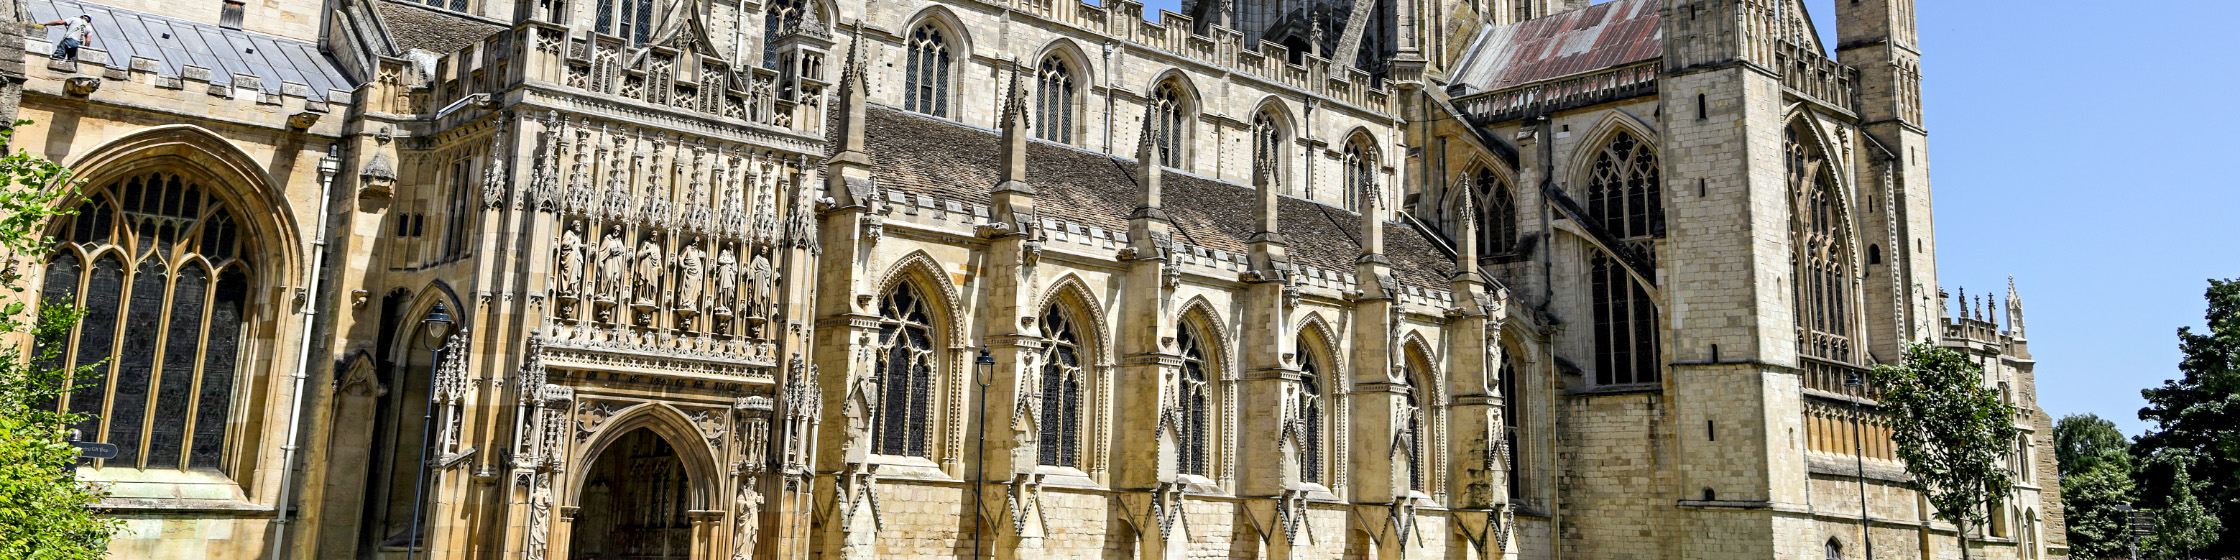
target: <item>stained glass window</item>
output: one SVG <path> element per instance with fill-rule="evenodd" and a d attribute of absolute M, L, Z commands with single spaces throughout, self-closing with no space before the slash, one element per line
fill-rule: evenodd
<path fill-rule="evenodd" d="M 1038 138 L 1054 142 L 1069 144 L 1073 142 L 1074 118 L 1074 97 L 1075 89 L 1071 68 L 1063 59 L 1055 54 L 1042 61 L 1037 73 L 1037 118 L 1033 124 Z"/>
<path fill-rule="evenodd" d="M 928 456 L 927 444 L 930 421 L 931 388 L 935 371 L 931 324 L 927 304 L 911 284 L 904 282 L 897 285 L 881 302 L 880 333 L 876 371 L 879 394 L 879 409 L 873 427 L 873 440 L 880 455 Z"/>
<path fill-rule="evenodd" d="M 1343 156 L 1344 160 L 1345 182 L 1343 186 L 1343 203 L 1350 208 L 1361 198 L 1379 192 L 1375 187 L 1377 162 L 1375 151 L 1366 137 L 1358 137 L 1353 141 L 1347 143 Z"/>
<path fill-rule="evenodd" d="M 1596 379 L 1598 385 L 1618 385 L 1659 382 L 1660 374 L 1656 321 L 1657 312 L 1645 289 L 1636 282 L 1624 266 L 1604 253 L 1596 252 L 1591 261 L 1592 311 L 1596 348 Z"/>
<path fill-rule="evenodd" d="M 1827 158 L 1815 147 L 1800 140 L 1800 130 L 1794 125 L 1786 130 L 1785 159 L 1791 196 L 1792 264 L 1792 300 L 1797 323 L 1799 351 L 1808 356 L 1839 362 L 1851 363 L 1853 353 L 1849 331 L 1854 319 L 1851 305 L 1849 237 L 1838 207 L 1840 194 Z"/>
<path fill-rule="evenodd" d="M 158 171 L 131 176 L 91 190 L 59 235 L 66 243 L 47 263 L 42 302 L 80 306 L 85 312 L 71 336 L 76 351 L 59 353 L 48 365 L 58 367 L 89 366 L 61 406 L 92 416 L 76 426 L 84 440 L 117 444 L 119 454 L 102 465 L 152 469 L 223 469 L 248 301 L 250 264 L 240 256 L 243 241 L 229 210 L 189 177 Z M 80 268 L 87 260 L 94 262 L 89 271 Z"/>
<path fill-rule="evenodd" d="M 1167 81 L 1156 87 L 1153 94 L 1151 117 L 1157 119 L 1153 124 L 1161 166 L 1181 168 L 1187 139 L 1188 114 L 1187 97 L 1175 82 Z"/>
<path fill-rule="evenodd" d="M 1425 374 L 1420 357 L 1411 351 L 1405 371 L 1402 414 L 1404 422 L 1400 435 L 1403 440 L 1397 443 L 1406 450 L 1410 476 L 1409 490 L 1422 491 L 1426 489 L 1425 457 L 1429 447 L 1426 442 L 1425 405 L 1430 401 L 1430 384 L 1419 382 L 1419 377 Z"/>
<path fill-rule="evenodd" d="M 1073 324 L 1058 306 L 1052 305 L 1042 317 L 1046 346 L 1042 355 L 1041 404 L 1040 464 L 1067 467 L 1077 466 L 1081 412 L 1085 382 L 1080 362 L 1081 342 Z"/>
<path fill-rule="evenodd" d="M 1261 112 L 1254 115 L 1252 123 L 1253 153 L 1254 173 L 1265 174 L 1268 185 L 1280 187 L 1285 183 L 1283 176 L 1283 150 L 1286 143 L 1284 132 L 1274 116 L 1267 112 Z M 1312 192 L 1294 193 L 1306 197 L 1312 197 Z M 1261 178 L 1256 175 L 1255 182 Z"/>
<path fill-rule="evenodd" d="M 1476 197 L 1478 246 L 1481 256 L 1506 255 L 1516 251 L 1518 230 L 1516 203 L 1510 188 L 1490 170 L 1480 169 L 1475 175 L 1473 182 Z"/>
<path fill-rule="evenodd" d="M 1178 470 L 1182 474 L 1205 476 L 1209 474 L 1210 427 L 1213 399 L 1208 379 L 1209 365 L 1196 328 L 1186 323 L 1178 329 L 1177 343 L 1182 359 L 1182 374 L 1178 394 L 1180 444 Z"/>
<path fill-rule="evenodd" d="M 1629 238 L 1662 235 L 1664 230 L 1660 172 L 1656 155 L 1652 149 L 1629 133 L 1620 130 L 1599 152 L 1593 164 L 1588 196 L 1589 216 L 1618 238 Z"/>
<path fill-rule="evenodd" d="M 1295 420 L 1299 438 L 1299 465 L 1300 479 L 1305 482 L 1322 482 L 1323 462 L 1321 458 L 1324 401 L 1323 374 L 1316 359 L 1303 340 L 1296 348 L 1301 374 L 1301 394 L 1295 411 L 1298 416 Z"/>
<path fill-rule="evenodd" d="M 947 98 L 951 57 L 943 32 L 930 25 L 922 25 L 913 32 L 909 40 L 906 74 L 906 110 L 939 117 L 949 117 Z"/>

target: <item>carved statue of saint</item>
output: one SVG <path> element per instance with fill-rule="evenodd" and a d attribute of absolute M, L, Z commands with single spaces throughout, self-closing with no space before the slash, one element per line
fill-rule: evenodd
<path fill-rule="evenodd" d="M 550 518 L 553 497 L 548 482 L 540 482 L 532 492 L 529 500 L 530 512 L 529 528 L 526 535 L 528 544 L 526 552 L 529 558 L 542 558 L 548 548 L 547 541 L 550 528 Z"/>
<path fill-rule="evenodd" d="M 760 521 L 760 509 L 765 500 L 754 487 L 757 481 L 756 477 L 750 476 L 744 479 L 740 485 L 736 506 L 737 524 L 735 531 L 732 560 L 745 560 L 753 558 L 758 536 Z"/>
<path fill-rule="evenodd" d="M 639 304 L 654 305 L 659 297 L 660 274 L 663 267 L 664 256 L 654 237 L 649 235 L 642 242 L 637 254 L 637 271 L 635 295 Z"/>
<path fill-rule="evenodd" d="M 753 316 L 767 316 L 773 306 L 776 274 L 768 259 L 762 255 L 756 255 L 750 265 L 748 274 L 749 303 L 743 312 Z"/>
<path fill-rule="evenodd" d="M 703 295 L 706 254 L 696 242 L 688 245 L 680 253 L 678 264 L 679 276 L 677 286 L 676 305 L 678 309 L 697 310 Z"/>
<path fill-rule="evenodd" d="M 738 299 L 738 280 L 739 270 L 737 258 L 732 251 L 730 245 L 726 244 L 719 248 L 715 266 L 715 282 L 714 305 L 719 309 L 729 309 Z"/>
<path fill-rule="evenodd" d="M 617 224 L 604 238 L 600 247 L 601 260 L 600 283 L 597 289 L 601 296 L 609 299 L 620 300 L 628 286 L 626 276 L 631 258 L 631 252 L 623 240 L 623 228 Z"/>
<path fill-rule="evenodd" d="M 575 294 L 582 279 L 581 275 L 585 262 L 585 245 L 582 232 L 583 224 L 579 221 L 572 222 L 563 233 L 560 245 L 560 256 L 555 280 L 561 294 Z"/>

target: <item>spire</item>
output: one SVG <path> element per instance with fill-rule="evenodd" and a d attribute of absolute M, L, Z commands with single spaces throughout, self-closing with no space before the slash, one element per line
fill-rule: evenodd
<path fill-rule="evenodd" d="M 1475 197 L 1467 192 L 1459 197 L 1461 203 L 1456 215 L 1461 216 L 1456 227 L 1456 256 L 1457 270 L 1451 280 L 1458 283 L 1479 283 L 1478 270 L 1477 224 L 1475 218 Z"/>
<path fill-rule="evenodd" d="M 1361 191 L 1361 215 L 1362 225 L 1361 254 L 1356 262 L 1371 263 L 1388 263 L 1384 257 L 1384 211 L 1381 205 L 1381 194 L 1374 178 L 1366 175 L 1362 178 Z"/>
<path fill-rule="evenodd" d="M 1001 121 L 1003 148 L 1001 166 L 1002 184 L 1007 186 L 1016 183 L 1024 185 L 1026 181 L 1028 136 L 1032 133 L 1028 124 L 1027 96 L 1021 79 L 1022 69 L 1014 66 L 1007 90 Z"/>
<path fill-rule="evenodd" d="M 1153 106 L 1148 106 L 1144 115 L 1136 155 L 1138 166 L 1139 197 L 1137 205 L 1129 218 L 1146 218 L 1165 222 L 1168 218 L 1161 208 L 1163 168 L 1159 160 L 1159 148 L 1156 135 L 1157 109 Z"/>
<path fill-rule="evenodd" d="M 1255 221 L 1257 229 L 1249 241 L 1254 243 L 1265 242 L 1280 244 L 1285 243 L 1278 227 L 1279 200 L 1274 167 L 1271 158 L 1259 158 L 1254 165 L 1254 185 L 1258 192 L 1258 203 L 1255 207 Z"/>
<path fill-rule="evenodd" d="M 840 87 L 840 104 L 843 112 L 842 127 L 842 143 L 839 154 L 834 158 L 837 162 L 852 154 L 861 156 L 866 145 L 865 114 L 868 101 L 865 80 L 865 62 L 861 51 L 863 43 L 862 24 L 859 20 L 852 33 Z"/>
<path fill-rule="evenodd" d="M 2019 339 L 2025 338 L 2024 317 L 2022 301 L 2016 288 L 2014 278 L 2010 274 L 2008 283 L 2007 310 L 2010 336 Z"/>

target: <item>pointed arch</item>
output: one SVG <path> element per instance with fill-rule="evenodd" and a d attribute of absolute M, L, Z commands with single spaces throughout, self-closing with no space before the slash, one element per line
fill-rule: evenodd
<path fill-rule="evenodd" d="M 1087 132 L 1086 118 L 1082 118 L 1088 106 L 1088 92 L 1093 91 L 1095 73 L 1085 53 L 1070 39 L 1061 37 L 1045 45 L 1032 61 L 1033 66 L 1021 70 L 1033 72 L 1034 118 L 1029 121 L 1037 139 L 1069 145 L 1076 144 Z"/>
<path fill-rule="evenodd" d="M 970 63 L 972 50 L 968 29 L 956 15 L 943 6 L 935 5 L 924 9 L 910 19 L 903 36 L 906 61 L 903 65 L 905 110 L 937 117 L 954 119 L 958 116 L 959 84 L 967 73 L 963 67 Z"/>
<path fill-rule="evenodd" d="M 1147 106 L 1146 117 L 1155 120 L 1149 129 L 1153 131 L 1161 166 L 1186 169 L 1195 154 L 1193 149 L 1197 117 L 1201 110 L 1200 105 L 1204 98 L 1186 74 L 1171 68 L 1155 76 L 1144 91 Z"/>
<path fill-rule="evenodd" d="M 428 284 L 414 292 L 401 317 L 400 336 L 393 342 L 397 347 L 376 349 L 376 351 L 391 357 L 390 362 L 399 364 L 408 363 L 410 353 L 419 347 L 422 327 L 421 322 L 438 302 L 443 303 L 453 322 L 453 333 L 470 333 L 473 314 L 466 312 L 464 302 L 446 282 L 440 279 L 431 279 Z"/>
<path fill-rule="evenodd" d="M 1446 387 L 1432 349 L 1420 334 L 1411 330 L 1402 340 L 1400 357 L 1401 371 L 1404 377 L 1400 382 L 1407 388 L 1403 402 L 1406 406 L 1402 433 L 1406 441 L 1395 441 L 1393 452 L 1406 451 L 1410 475 L 1409 490 L 1430 493 L 1444 484 L 1445 477 L 1435 466 L 1443 463 L 1440 459 L 1438 449 L 1446 431 L 1443 412 L 1448 402 Z"/>
<path fill-rule="evenodd" d="M 615 413 L 598 428 L 587 443 L 579 446 L 577 458 L 569 464 L 590 466 L 596 463 L 613 443 L 636 430 L 643 428 L 662 438 L 675 450 L 688 475 L 692 510 L 720 509 L 718 488 L 720 471 L 706 438 L 689 416 L 673 406 L 657 403 L 637 403 Z M 579 468 L 572 471 L 561 494 L 567 505 L 581 504 L 582 492 L 594 469 Z"/>
<path fill-rule="evenodd" d="M 102 185 L 155 168 L 177 169 L 214 187 L 205 192 L 241 211 L 235 218 L 248 228 L 254 257 L 271 265 L 261 267 L 269 276 L 258 279 L 272 281 L 301 277 L 302 256 L 294 241 L 303 237 L 287 195 L 254 157 L 232 142 L 207 129 L 193 125 L 179 124 L 150 127 L 115 139 L 84 153 L 66 166 L 87 185 Z M 66 207 L 81 203 L 86 195 L 82 191 L 57 202 Z"/>
<path fill-rule="evenodd" d="M 1048 288 L 1036 306 L 1037 311 L 1053 306 L 1071 306 L 1079 321 L 1091 328 L 1085 330 L 1084 345 L 1090 348 L 1096 365 L 1107 365 L 1113 363 L 1111 351 L 1113 336 L 1105 307 L 1088 285 L 1077 273 L 1067 272 Z"/>
<path fill-rule="evenodd" d="M 1573 152 L 1573 185 L 1590 218 L 1612 237 L 1622 239 L 1662 236 L 1664 229 L 1663 177 L 1657 139 L 1653 127 L 1621 111 L 1611 110 Z"/>
<path fill-rule="evenodd" d="M 1343 380 L 1347 378 L 1335 332 L 1319 313 L 1309 312 L 1302 319 L 1292 342 L 1293 363 L 1299 374 L 1299 394 L 1290 411 L 1294 416 L 1290 419 L 1288 432 L 1296 435 L 1299 479 L 1304 482 L 1327 484 L 1331 482 L 1337 466 L 1326 442 L 1336 438 L 1330 433 L 1335 425 L 1334 412 L 1341 402 L 1337 397 L 1342 391 Z"/>
<path fill-rule="evenodd" d="M 1864 298 L 1853 282 L 1861 269 L 1856 230 L 1850 219 L 1849 189 L 1844 186 L 1840 152 L 1832 151 L 1823 131 L 1808 113 L 1798 113 L 1784 126 L 1784 163 L 1788 186 L 1788 219 L 1791 247 L 1790 299 L 1796 325 L 1795 334 L 1800 354 L 1840 363 L 1856 363 L 1859 350 L 1858 336 L 1864 325 L 1860 311 Z M 1831 385 L 1841 374 L 1815 364 L 1810 375 L 1815 385 Z"/>
<path fill-rule="evenodd" d="M 964 312 L 962 305 L 963 298 L 955 283 L 951 281 L 942 264 L 925 250 L 920 249 L 903 256 L 890 265 L 877 289 L 873 293 L 877 298 L 891 291 L 901 282 L 915 282 L 925 295 L 936 297 L 940 301 L 933 307 L 939 311 L 933 321 L 934 326 L 949 339 L 945 342 L 949 348 L 961 348 L 968 344 L 962 323 Z"/>
<path fill-rule="evenodd" d="M 1341 346 L 1343 340 L 1329 320 L 1325 319 L 1319 311 L 1308 311 L 1300 317 L 1294 330 L 1294 342 L 1304 340 L 1310 332 L 1315 338 L 1318 349 L 1329 362 L 1329 373 L 1340 375 L 1345 374 L 1341 355 Z"/>
<path fill-rule="evenodd" d="M 1224 415 L 1223 392 L 1216 383 L 1228 377 L 1229 368 L 1227 335 L 1214 308 L 1201 294 L 1182 306 L 1175 320 L 1174 349 L 1180 359 L 1178 386 L 1174 388 L 1176 414 L 1171 424 L 1176 434 L 1177 473 L 1209 477 L 1215 474 L 1215 462 L 1223 456 L 1220 422 Z"/>

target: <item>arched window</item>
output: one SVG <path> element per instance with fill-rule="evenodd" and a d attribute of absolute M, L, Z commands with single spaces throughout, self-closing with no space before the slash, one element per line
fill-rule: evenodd
<path fill-rule="evenodd" d="M 1074 100 L 1075 86 L 1072 69 L 1060 56 L 1053 54 L 1043 61 L 1037 71 L 1037 118 L 1034 122 L 1037 138 L 1058 143 L 1071 144 L 1074 139 Z"/>
<path fill-rule="evenodd" d="M 1284 184 L 1284 164 L 1283 153 L 1286 142 L 1286 135 L 1277 118 L 1264 110 L 1254 115 L 1252 123 L 1254 178 L 1255 186 L 1261 178 L 1258 174 L 1264 174 L 1267 185 L 1280 187 Z M 1295 195 L 1311 198 L 1313 193 L 1309 190 Z"/>
<path fill-rule="evenodd" d="M 942 31 L 929 24 L 919 26 L 909 37 L 906 72 L 906 110 L 939 117 L 950 117 L 948 101 L 950 68 L 952 55 Z"/>
<path fill-rule="evenodd" d="M 1432 403 L 1433 396 L 1430 392 L 1433 385 L 1423 381 L 1429 370 L 1428 363 L 1420 352 L 1410 348 L 1406 361 L 1403 406 L 1404 423 L 1401 433 L 1403 439 L 1401 448 L 1406 450 L 1410 476 L 1408 489 L 1416 491 L 1426 491 L 1429 478 L 1425 472 L 1430 447 L 1429 442 L 1428 406 Z"/>
<path fill-rule="evenodd" d="M 872 430 L 877 454 L 926 457 L 930 424 L 931 388 L 936 370 L 928 305 L 910 282 L 899 282 L 883 299 L 880 309 L 880 333 L 876 370 L 880 407 Z"/>
<path fill-rule="evenodd" d="M 764 50 L 764 67 L 769 68 L 777 68 L 779 63 L 779 49 L 771 48 L 772 44 L 785 37 L 800 31 L 808 11 L 815 8 L 807 4 L 808 0 L 772 0 L 764 10 L 765 19 Z"/>
<path fill-rule="evenodd" d="M 1041 401 L 1039 460 L 1041 465 L 1076 467 L 1079 447 L 1080 417 L 1085 382 L 1080 363 L 1081 343 L 1072 323 L 1056 304 L 1047 309 L 1042 318 L 1046 345 L 1042 356 Z"/>
<path fill-rule="evenodd" d="M 1322 435 L 1324 424 L 1322 417 L 1326 407 L 1323 374 L 1315 355 L 1302 339 L 1295 348 L 1301 374 L 1300 380 L 1301 390 L 1294 421 L 1298 431 L 1299 473 L 1301 482 L 1323 482 Z"/>
<path fill-rule="evenodd" d="M 1653 383 L 1660 381 L 1657 323 L 1657 312 L 1645 289 L 1635 282 L 1624 266 L 1608 255 L 1596 251 L 1591 260 L 1592 307 L 1597 385 L 1617 385 Z"/>
<path fill-rule="evenodd" d="M 1511 498 L 1522 498 L 1525 494 L 1521 485 L 1520 467 L 1522 450 L 1519 445 L 1518 426 L 1521 421 L 1523 396 L 1519 392 L 1520 385 L 1516 377 L 1518 369 L 1514 365 L 1514 360 L 1507 349 L 1503 349 L 1497 375 L 1502 397 L 1502 423 L 1508 493 Z"/>
<path fill-rule="evenodd" d="M 1359 198 L 1380 192 L 1375 183 L 1378 163 L 1374 149 L 1367 136 L 1358 136 L 1352 141 L 1347 143 L 1343 154 L 1345 177 L 1342 187 L 1344 205 L 1349 208 L 1353 208 Z"/>
<path fill-rule="evenodd" d="M 652 0 L 600 0 L 597 5 L 596 30 L 600 33 L 621 37 L 633 45 L 641 45 L 649 40 L 653 29 L 654 6 Z"/>
<path fill-rule="evenodd" d="M 85 440 L 116 444 L 119 454 L 100 465 L 147 469 L 220 471 L 225 467 L 228 426 L 243 366 L 241 353 L 249 303 L 251 267 L 242 255 L 246 243 L 230 209 L 195 180 L 166 170 L 136 174 L 91 190 L 59 236 L 67 243 L 47 262 L 41 301 L 74 305 L 85 312 L 72 334 L 75 350 L 48 364 L 60 367 L 91 366 L 59 406 L 91 417 L 76 426 Z"/>
<path fill-rule="evenodd" d="M 1849 236 L 1839 209 L 1840 196 L 1830 164 L 1817 148 L 1802 140 L 1808 132 L 1799 130 L 1801 124 L 1785 129 L 1785 159 L 1791 196 L 1792 262 L 1792 301 L 1797 322 L 1797 338 L 1800 352 L 1808 356 L 1844 363 L 1853 362 L 1853 346 L 1849 333 L 1855 314 L 1851 304 Z"/>
<path fill-rule="evenodd" d="M 1490 170 L 1481 168 L 1475 175 L 1473 183 L 1477 200 L 1477 246 L 1481 256 L 1505 255 L 1516 252 L 1518 228 L 1516 205 L 1511 189 Z"/>
<path fill-rule="evenodd" d="M 1184 164 L 1183 152 L 1186 148 L 1189 114 L 1188 99 L 1180 86 L 1172 81 L 1163 82 L 1155 88 L 1152 103 L 1153 132 L 1156 139 L 1161 166 L 1180 168 Z"/>
<path fill-rule="evenodd" d="M 1202 476 L 1209 475 L 1209 450 L 1211 446 L 1212 389 L 1208 382 L 1211 367 L 1201 343 L 1199 332 L 1193 325 L 1186 323 L 1177 329 L 1177 343 L 1182 361 L 1181 385 L 1178 390 L 1179 423 L 1178 473 Z"/>
<path fill-rule="evenodd" d="M 1826 560 L 1843 560 L 1842 545 L 1838 540 L 1832 538 L 1825 543 L 1824 551 Z"/>
<path fill-rule="evenodd" d="M 1664 230 L 1660 172 L 1656 155 L 1650 147 L 1626 131 L 1618 131 L 1601 150 L 1593 163 L 1588 196 L 1588 214 L 1612 234 L 1621 238 L 1631 238 L 1661 235 Z"/>

